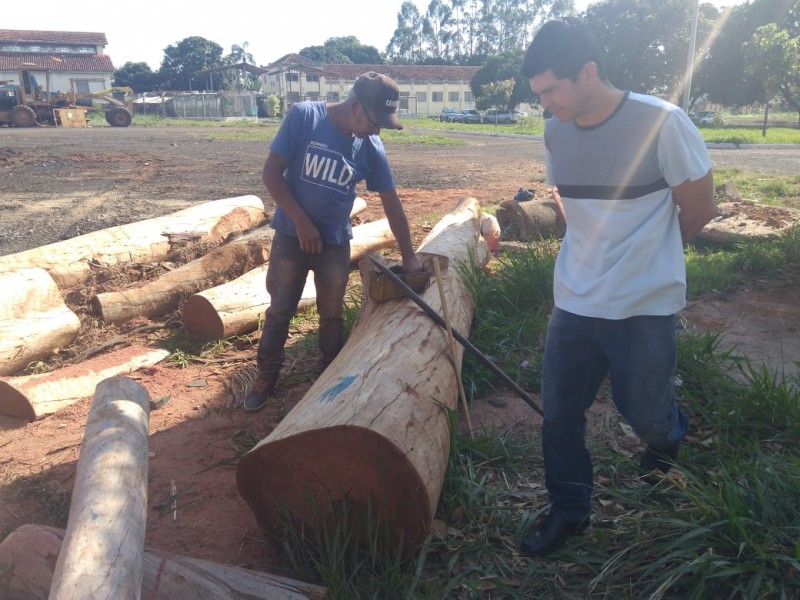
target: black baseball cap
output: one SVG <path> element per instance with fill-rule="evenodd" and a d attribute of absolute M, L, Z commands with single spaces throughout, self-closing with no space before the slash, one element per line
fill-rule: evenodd
<path fill-rule="evenodd" d="M 385 75 L 370 71 L 360 76 L 356 81 L 353 87 L 353 91 L 360 102 L 374 113 L 376 119 L 382 128 L 402 130 L 403 126 L 399 121 L 396 113 L 399 102 L 399 89 L 397 85 L 392 79 Z"/>

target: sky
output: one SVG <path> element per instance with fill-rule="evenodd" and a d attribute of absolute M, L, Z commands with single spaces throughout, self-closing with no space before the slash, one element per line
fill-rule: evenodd
<path fill-rule="evenodd" d="M 333 37 L 356 36 L 362 44 L 374 46 L 381 52 L 385 50 L 397 26 L 397 15 L 404 0 L 271 0 L 235 0 L 232 4 L 200 2 L 194 3 L 169 1 L 142 3 L 139 9 L 136 1 L 122 4 L 90 4 L 78 9 L 64 10 L 63 0 L 39 0 L 34 11 L 24 2 L 6 2 L 3 11 L 3 28 L 21 30 L 76 31 L 105 33 L 108 41 L 105 51 L 111 58 L 115 67 L 120 67 L 127 62 L 147 62 L 153 71 L 160 67 L 164 49 L 190 36 L 201 36 L 223 47 L 223 55 L 230 53 L 232 46 L 246 44 L 257 65 L 267 65 L 284 55 L 312 45 L 322 45 L 326 39 Z M 743 0 L 711 0 L 718 7 L 736 4 Z M 425 12 L 430 0 L 412 0 L 421 12 Z M 576 0 L 576 8 L 581 11 L 592 1 Z"/>

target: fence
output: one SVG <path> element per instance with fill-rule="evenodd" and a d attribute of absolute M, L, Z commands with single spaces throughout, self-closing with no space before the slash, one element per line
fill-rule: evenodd
<path fill-rule="evenodd" d="M 197 119 L 252 118 L 263 115 L 263 106 L 259 100 L 264 97 L 260 94 L 248 92 L 161 92 L 156 94 L 148 93 L 137 95 L 133 102 L 135 114 L 148 114 L 174 118 Z"/>

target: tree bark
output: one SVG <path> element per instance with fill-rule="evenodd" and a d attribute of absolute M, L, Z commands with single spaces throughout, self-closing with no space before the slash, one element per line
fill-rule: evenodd
<path fill-rule="evenodd" d="M 92 396 L 96 386 L 99 382 L 112 376 L 129 373 L 137 369 L 156 364 L 168 356 L 170 352 L 160 349 L 152 349 L 139 346 L 125 348 L 58 370 L 42 374 L 9 378 L 0 381 L 0 413 L 12 417 L 31 421 L 53 413 L 83 398 Z"/>
<path fill-rule="evenodd" d="M 0 375 L 10 375 L 26 367 L 30 362 L 45 358 L 74 339 L 80 328 L 80 320 L 64 303 L 55 281 L 43 268 L 29 268 L 0 274 Z"/>
<path fill-rule="evenodd" d="M 186 299 L 182 311 L 182 320 L 186 328 L 194 335 L 203 340 L 223 339 L 251 331 L 258 327 L 258 323 L 270 303 L 270 298 L 266 291 L 265 282 L 268 265 L 263 265 L 230 282 L 195 294 Z M 351 243 L 351 260 L 356 261 L 368 252 L 392 246 L 395 241 L 386 218 L 354 227 Z M 314 306 L 316 299 L 316 291 L 313 284 L 313 277 L 309 277 L 297 310 L 301 310 Z"/>
<path fill-rule="evenodd" d="M 125 290 L 98 294 L 91 301 L 94 312 L 107 322 L 120 323 L 137 316 L 155 317 L 175 309 L 184 295 L 195 293 L 209 286 L 213 280 L 223 277 L 228 280 L 238 277 L 258 266 L 267 262 L 274 230 L 268 227 L 262 227 L 235 239 L 203 256 L 138 287 Z"/>
<path fill-rule="evenodd" d="M 148 550 L 144 554 L 141 596 L 143 600 L 218 600 L 223 598 L 231 600 L 324 600 L 328 596 L 325 588 L 274 575 L 156 551 Z M 45 526 L 28 524 L 18 527 L 0 543 L 0 572 L 4 577 L 0 579 L 0 596 L 5 600 L 43 600 L 48 597 L 56 561 L 64 538 L 64 530 Z"/>
<path fill-rule="evenodd" d="M 88 415 L 77 468 L 66 532 L 54 571 L 49 600 L 95 599 L 138 600 L 141 596 L 147 503 L 149 409 L 150 396 L 143 386 L 128 378 L 112 377 L 98 383 Z"/>
<path fill-rule="evenodd" d="M 166 257 L 175 237 L 184 237 L 187 232 L 191 233 L 190 237 L 220 243 L 231 233 L 252 227 L 265 217 L 263 203 L 258 197 L 250 195 L 207 202 L 164 216 L 100 230 L 59 242 L 0 257 L 0 271 L 39 267 L 48 271 L 60 288 L 73 286 L 83 281 L 91 269 L 90 262 L 105 267 L 120 264 L 157 261 Z"/>
<path fill-rule="evenodd" d="M 417 547 L 427 535 L 441 490 L 449 453 L 450 434 L 448 410 L 457 410 L 456 370 L 450 359 L 447 334 L 408 298 L 379 303 L 367 299 L 343 350 L 272 433 L 241 459 L 237 467 L 237 487 L 266 534 L 279 537 L 288 520 L 303 528 L 311 538 L 324 527 L 344 526 L 355 537 L 369 529 L 383 532 L 408 553 Z M 479 204 L 474 198 L 466 198 L 429 233 L 418 250 L 447 256 L 450 262 L 443 281 L 452 327 L 466 334 L 470 326 L 474 308 L 470 295 L 458 273 L 458 264 L 469 263 L 471 255 L 479 266 L 489 258 L 486 244 L 480 239 Z M 420 294 L 425 302 L 441 314 L 442 300 L 435 284 Z M 460 364 L 464 349 L 459 345 L 455 359 Z"/>

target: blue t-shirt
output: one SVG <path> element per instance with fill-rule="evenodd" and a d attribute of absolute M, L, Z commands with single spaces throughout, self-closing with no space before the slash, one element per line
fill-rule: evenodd
<path fill-rule="evenodd" d="M 328 116 L 325 102 L 303 102 L 293 105 L 270 146 L 270 150 L 285 158 L 289 163 L 284 176 L 296 200 L 319 230 L 324 243 L 340 245 L 352 238 L 350 214 L 356 194 L 356 184 L 365 179 L 368 191 L 382 192 L 391 190 L 395 187 L 382 141 L 375 134 L 362 139 L 336 130 Z M 277 231 L 296 237 L 296 230 L 292 220 L 278 205 L 270 225 Z"/>

